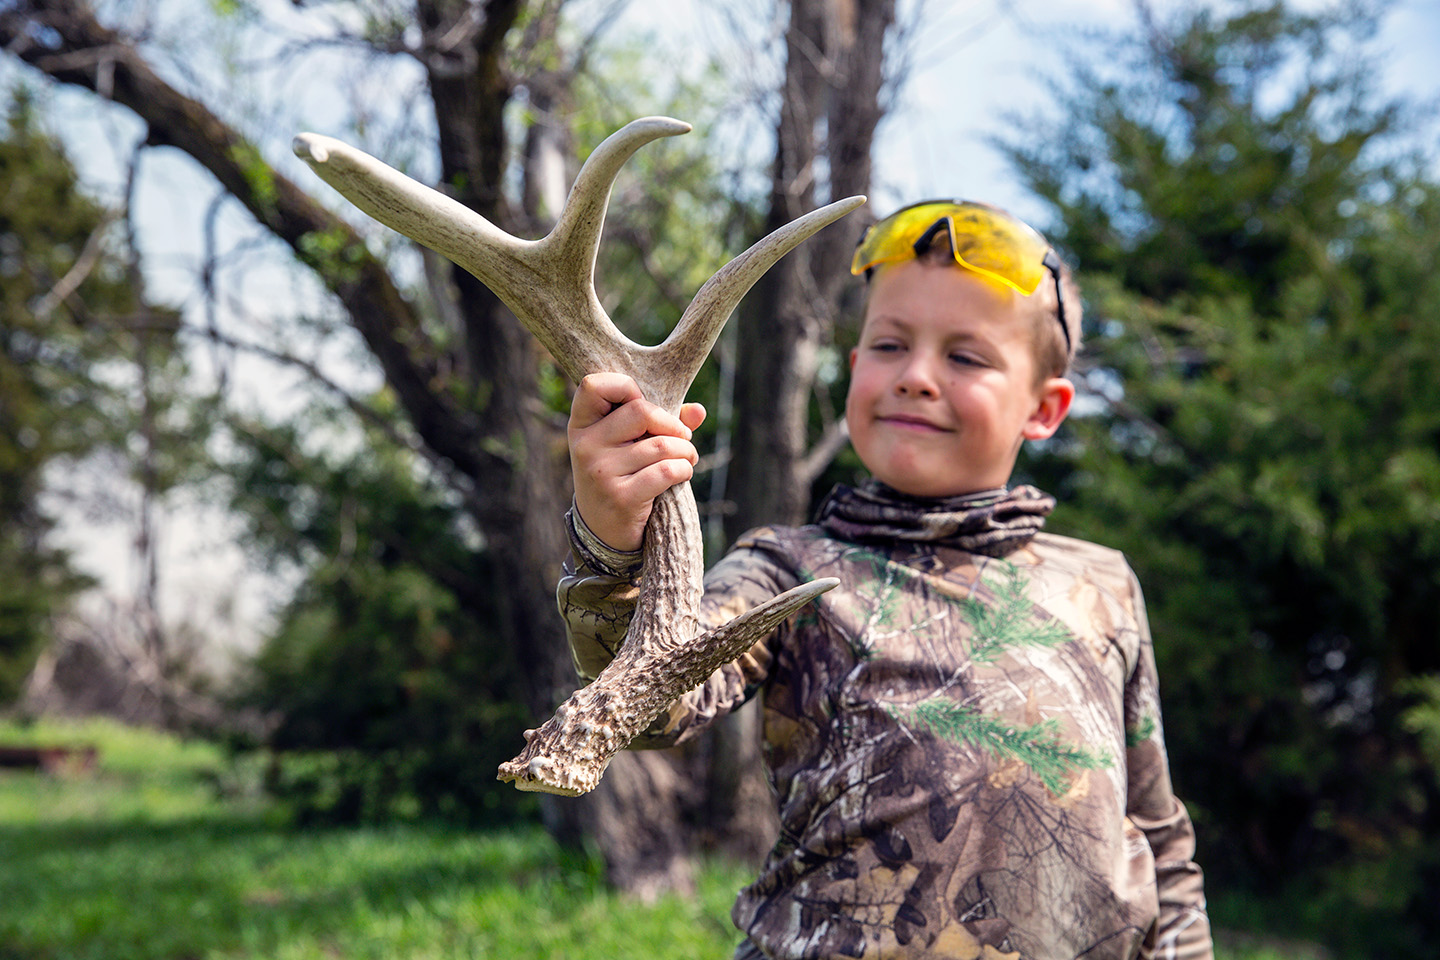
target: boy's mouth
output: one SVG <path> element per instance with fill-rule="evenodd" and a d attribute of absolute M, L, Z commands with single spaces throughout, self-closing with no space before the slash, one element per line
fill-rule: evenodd
<path fill-rule="evenodd" d="M 878 418 L 881 422 L 903 428 L 914 429 L 932 432 L 948 432 L 948 428 L 936 424 L 925 418 L 908 414 L 889 414 Z"/>

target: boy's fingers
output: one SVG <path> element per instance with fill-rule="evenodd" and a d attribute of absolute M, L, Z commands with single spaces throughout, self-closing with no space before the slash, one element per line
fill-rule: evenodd
<path fill-rule="evenodd" d="M 633 411 L 638 420 L 637 426 L 643 426 L 643 432 L 636 435 L 667 436 L 676 437 L 689 441 L 692 437 L 692 430 L 681 418 L 648 401 L 643 400 L 626 405 L 626 413 Z"/>
<path fill-rule="evenodd" d="M 678 416 L 645 399 L 634 379 L 620 373 L 586 375 L 578 385 L 572 404 L 568 433 L 577 508 L 592 530 L 606 542 L 625 550 L 637 544 L 655 497 L 676 484 L 691 479 L 699 458 L 691 439 L 706 413 L 699 404 L 683 404 Z"/>
<path fill-rule="evenodd" d="M 636 397 L 592 419 L 588 419 L 601 407 L 597 405 L 573 405 L 570 426 L 571 436 L 583 433 L 593 434 L 592 441 L 602 445 L 613 446 L 637 441 L 648 436 L 670 436 L 690 440 L 692 430 L 678 417 L 640 397 Z"/>
<path fill-rule="evenodd" d="M 580 381 L 573 399 L 569 427 L 573 429 L 585 429 L 609 415 L 614 409 L 642 397 L 638 386 L 633 379 L 623 374 L 611 373 L 589 374 Z"/>
<path fill-rule="evenodd" d="M 693 444 L 682 438 L 659 435 L 647 437 L 632 444 L 624 451 L 624 459 L 632 469 L 626 472 L 633 473 L 640 471 L 655 463 L 671 460 L 682 460 L 692 464 L 697 463 L 699 458 Z"/>
<path fill-rule="evenodd" d="M 674 461 L 690 466 L 698 462 L 698 453 L 690 442 L 680 438 L 665 436 L 651 436 L 629 444 L 609 449 L 601 456 L 590 457 L 583 454 L 576 458 L 576 469 L 582 471 L 595 483 L 601 485 L 626 486 L 634 476 L 652 468 L 657 464 Z"/>
<path fill-rule="evenodd" d="M 631 497 L 637 501 L 648 502 L 678 483 L 689 480 L 693 477 L 693 464 L 687 459 L 672 459 L 657 461 L 626 478 L 626 486 Z"/>

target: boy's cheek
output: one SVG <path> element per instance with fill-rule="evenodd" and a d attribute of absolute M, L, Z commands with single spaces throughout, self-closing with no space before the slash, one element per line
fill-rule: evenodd
<path fill-rule="evenodd" d="M 864 427 L 862 420 L 861 406 L 856 386 L 856 381 L 853 377 L 848 385 L 844 409 L 845 423 L 853 447 L 857 432 L 863 431 Z"/>
<path fill-rule="evenodd" d="M 845 404 L 845 414 L 849 425 L 853 428 L 858 418 L 861 408 L 861 401 L 866 391 L 866 384 L 863 370 L 857 371 L 852 358 L 851 376 L 848 383 Z"/>

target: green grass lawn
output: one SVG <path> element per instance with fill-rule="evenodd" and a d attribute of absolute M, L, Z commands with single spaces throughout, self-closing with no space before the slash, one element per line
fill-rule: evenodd
<path fill-rule="evenodd" d="M 266 802 L 218 789 L 227 771 L 217 748 L 100 722 L 20 728 L 0 722 L 0 743 L 96 744 L 101 758 L 93 773 L 62 776 L 0 769 L 0 960 L 303 960 L 490 958 L 514 960 L 727 960 L 738 937 L 728 919 L 730 902 L 749 874 L 732 866 L 709 863 L 701 873 L 699 894 L 693 901 L 672 896 L 650 907 L 626 900 L 605 889 L 595 861 L 559 850 L 539 828 L 483 832 L 422 825 L 304 831 L 288 826 Z M 1222 941 L 1224 960 L 1313 960 L 1324 955 L 1309 948 L 1286 948 L 1233 936 Z"/>
<path fill-rule="evenodd" d="M 478 834 L 435 826 L 310 830 L 290 829 L 261 801 L 220 800 L 214 783 L 223 763 L 215 748 L 93 722 L 78 727 L 0 728 L 0 742 L 89 742 L 101 746 L 100 767 L 90 775 L 65 777 L 0 770 L 0 960 L 191 960 L 195 958 L 265 958 L 271 960 L 358 958 L 681 958 L 728 957 L 737 939 L 728 919 L 730 904 L 745 872 L 713 864 L 704 871 L 697 899 L 668 898 L 650 907 L 627 901 L 604 889 L 594 861 L 562 852 L 537 828 Z"/>

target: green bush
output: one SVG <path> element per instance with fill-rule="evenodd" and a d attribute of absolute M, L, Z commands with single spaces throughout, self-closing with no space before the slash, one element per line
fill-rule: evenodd
<path fill-rule="evenodd" d="M 483 552 L 467 546 L 461 514 L 405 455 L 370 450 L 338 462 L 296 454 L 302 445 L 294 432 L 253 428 L 243 436 L 248 448 L 236 466 L 237 504 L 251 516 L 252 541 L 271 558 L 306 564 L 306 576 L 252 664 L 238 701 L 269 719 L 266 736 L 240 745 L 242 754 L 259 751 L 265 756 L 263 784 L 304 822 L 357 823 L 436 817 L 459 822 L 496 822 L 528 813 L 532 801 L 495 781 L 496 767 L 514 753 L 527 716 L 515 697 L 520 687 L 515 665 L 488 625 L 493 620 Z"/>

